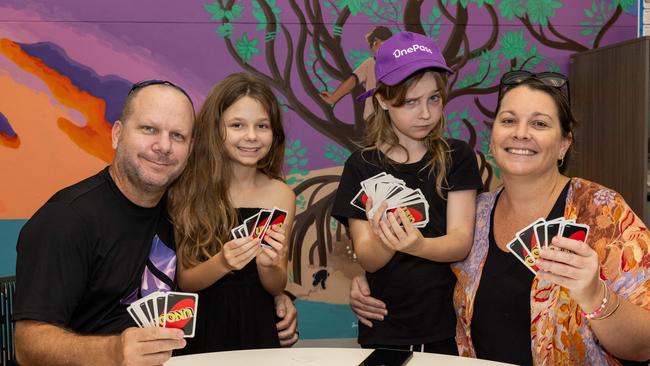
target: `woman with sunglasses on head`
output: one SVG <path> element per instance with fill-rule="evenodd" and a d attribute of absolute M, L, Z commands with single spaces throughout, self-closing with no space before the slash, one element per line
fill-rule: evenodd
<path fill-rule="evenodd" d="M 578 178 L 570 178 L 562 174 L 573 142 L 575 121 L 570 108 L 567 78 L 557 73 L 532 74 L 522 70 L 503 75 L 490 146 L 503 180 L 503 186 L 495 192 L 481 194 L 477 200 L 476 223 L 473 248 L 465 260 L 453 266 L 458 278 L 454 298 L 458 321 L 457 339 L 460 355 L 525 365 L 595 365 L 646 364 L 650 356 L 650 236 L 646 227 L 618 193 L 592 182 Z M 536 265 L 540 268 L 536 276 L 507 251 L 506 246 L 522 229 L 540 217 L 551 219 L 562 217 L 590 226 L 587 243 L 557 236 L 550 243 L 561 250 L 543 249 Z M 369 298 L 362 279 L 355 279 L 351 296 L 354 310 L 366 321 L 380 318 L 382 311 L 379 300 Z"/>
<path fill-rule="evenodd" d="M 451 72 L 437 46 L 428 37 L 408 32 L 402 32 L 385 41 L 377 52 L 376 75 L 378 87 L 364 96 L 372 96 L 374 111 L 367 121 L 363 149 L 352 154 L 345 164 L 331 215 L 349 228 L 359 262 L 365 270 L 374 293 L 385 302 L 391 311 L 382 324 L 374 327 L 359 326 L 358 340 L 362 347 L 404 349 L 436 353 L 457 354 L 454 336 L 456 323 L 452 303 L 455 279 L 449 264 L 466 257 L 471 245 L 476 192 L 482 185 L 474 152 L 465 142 L 442 137 L 446 127 L 443 109 L 447 94 L 447 76 Z M 363 210 L 352 206 L 351 202 L 360 188 L 360 182 L 382 173 L 387 173 L 403 181 L 405 186 L 413 190 L 420 189 L 427 206 L 418 212 L 429 215 L 429 222 L 415 228 L 401 208 L 382 216 L 388 207 L 386 201 L 374 202 L 369 197 Z M 399 201 L 399 207 L 407 207 L 407 199 Z M 418 211 L 408 208 L 407 213 Z"/>
<path fill-rule="evenodd" d="M 203 104 L 195 123 L 192 149 L 185 172 L 170 191 L 170 211 L 176 232 L 178 267 L 178 283 L 181 290 L 199 293 L 195 338 L 188 339 L 187 346 L 179 353 L 186 354 L 257 348 L 279 347 L 282 325 L 277 324 L 275 302 L 281 300 L 287 279 L 287 258 L 288 238 L 295 211 L 295 194 L 282 180 L 282 170 L 285 137 L 279 103 L 272 91 L 263 80 L 247 73 L 236 73 L 228 76 L 213 88 Z M 284 224 L 269 226 L 264 237 L 267 246 L 262 246 L 258 232 L 234 236 L 231 230 L 262 210 L 272 210 L 275 206 L 287 212 Z"/>

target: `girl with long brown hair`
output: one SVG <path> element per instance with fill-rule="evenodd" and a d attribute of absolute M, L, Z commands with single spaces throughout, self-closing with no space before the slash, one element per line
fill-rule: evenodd
<path fill-rule="evenodd" d="M 443 113 L 449 69 L 436 45 L 428 37 L 404 31 L 385 41 L 378 50 L 375 70 L 378 87 L 364 96 L 372 96 L 375 110 L 367 122 L 363 149 L 352 154 L 345 165 L 333 210 L 333 216 L 349 227 L 353 244 L 360 264 L 365 269 L 372 294 L 387 305 L 383 322 L 360 322 L 358 340 L 363 347 L 408 349 L 435 353 L 458 354 L 454 339 L 456 322 L 452 302 L 455 279 L 449 263 L 463 259 L 471 249 L 476 191 L 482 187 L 474 151 L 463 141 L 443 138 L 446 127 Z M 367 200 L 365 212 L 350 205 L 363 180 L 384 172 L 402 180 L 408 188 L 422 190 L 430 221 L 420 228 L 415 228 L 401 208 L 382 216 L 388 207 L 385 201 L 373 213 L 372 198 Z"/>
<path fill-rule="evenodd" d="M 288 238 L 295 211 L 295 194 L 281 179 L 285 138 L 279 104 L 269 87 L 260 79 L 246 73 L 237 73 L 227 77 L 214 87 L 202 107 L 195 125 L 192 151 L 185 172 L 170 191 L 170 211 L 176 232 L 178 264 L 178 284 L 182 290 L 200 293 L 195 339 L 190 339 L 183 353 L 194 353 L 251 348 L 279 347 L 273 298 L 284 290 L 287 278 L 287 254 Z M 280 208 L 288 212 L 284 225 L 269 227 L 264 240 L 270 245 L 261 247 L 259 239 L 251 235 L 233 240 L 230 231 L 261 209 Z"/>

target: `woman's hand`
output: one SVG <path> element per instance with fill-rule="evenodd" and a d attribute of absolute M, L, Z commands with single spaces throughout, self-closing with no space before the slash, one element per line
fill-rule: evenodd
<path fill-rule="evenodd" d="M 602 287 L 599 283 L 599 262 L 596 252 L 584 242 L 555 236 L 550 244 L 556 248 L 541 249 L 541 256 L 536 262 L 540 270 L 538 274 L 541 278 L 552 282 L 569 289 L 571 296 L 581 307 L 585 311 L 589 312 L 599 307 L 604 295 Z"/>
<path fill-rule="evenodd" d="M 265 240 L 272 248 L 261 246 L 261 250 L 256 260 L 257 264 L 266 267 L 271 267 L 280 265 L 286 256 L 287 251 L 287 247 L 283 244 L 286 239 L 283 225 L 273 225 L 266 231 Z"/>
<path fill-rule="evenodd" d="M 234 239 L 224 244 L 221 253 L 226 266 L 231 270 L 240 270 L 254 258 L 256 257 L 260 250 L 260 240 L 249 236 L 247 236 L 242 238 Z"/>

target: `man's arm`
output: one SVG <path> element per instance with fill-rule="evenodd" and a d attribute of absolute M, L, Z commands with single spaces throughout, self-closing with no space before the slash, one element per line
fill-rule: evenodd
<path fill-rule="evenodd" d="M 276 316 L 281 319 L 276 325 L 281 346 L 284 347 L 291 347 L 297 342 L 299 337 L 297 329 L 297 311 L 290 297 L 285 292 L 276 296 L 275 297 Z"/>
<path fill-rule="evenodd" d="M 96 365 L 100 366 L 127 365 L 143 366 L 148 365 L 161 365 L 171 357 L 172 350 L 186 346 L 182 331 L 178 329 L 158 328 L 128 328 L 119 335 L 109 336 L 82 336 L 48 323 L 26 320 L 16 322 L 16 352 L 17 360 L 22 366 L 37 365 Z"/>

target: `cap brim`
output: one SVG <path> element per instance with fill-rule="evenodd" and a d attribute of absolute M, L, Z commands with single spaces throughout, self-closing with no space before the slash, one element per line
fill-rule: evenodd
<path fill-rule="evenodd" d="M 381 82 L 388 85 L 395 85 L 406 79 L 410 75 L 420 70 L 428 68 L 434 68 L 439 69 L 449 74 L 453 74 L 453 72 L 450 68 L 443 64 L 430 61 L 432 60 L 417 60 L 405 64 L 387 74 L 381 78 Z"/>
<path fill-rule="evenodd" d="M 375 88 L 374 88 L 367 91 L 355 98 L 355 99 L 357 102 L 361 102 L 368 98 L 372 96 L 375 90 Z"/>

